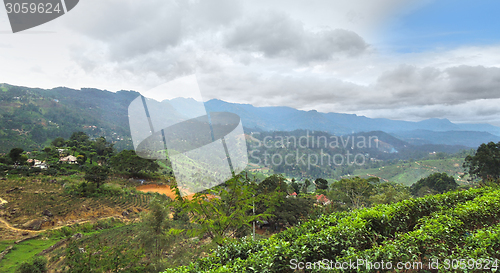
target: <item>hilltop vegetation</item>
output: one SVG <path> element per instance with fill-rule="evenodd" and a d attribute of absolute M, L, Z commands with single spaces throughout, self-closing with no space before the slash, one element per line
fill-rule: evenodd
<path fill-rule="evenodd" d="M 254 241 L 249 238 L 236 242 L 229 242 L 209 256 L 187 266 L 165 271 L 166 272 L 291 272 L 295 269 L 305 269 L 311 272 L 317 272 L 330 268 L 337 263 L 347 265 L 362 258 L 364 265 L 352 268 L 348 266 L 341 270 L 334 270 L 340 272 L 373 272 L 374 268 L 367 267 L 366 263 L 370 263 L 379 270 L 384 272 L 396 270 L 398 265 L 404 270 L 407 265 L 416 263 L 418 269 L 431 269 L 430 264 L 435 258 L 440 260 L 439 268 L 440 272 L 454 271 L 449 261 L 466 257 L 474 259 L 500 259 L 500 255 L 497 251 L 500 247 L 500 226 L 498 220 L 500 216 L 500 189 L 486 187 L 482 188 L 466 190 L 402 201 L 394 204 L 356 210 L 350 212 L 332 213 L 277 234 L 266 240 Z M 392 268 L 383 270 L 379 265 L 382 260 L 386 263 L 392 263 Z M 489 263 L 489 268 L 499 268 L 498 260 Z M 453 265 L 467 269 L 466 261 Z M 479 262 L 483 267 L 486 262 Z M 444 263 L 447 258 L 449 264 Z"/>
<path fill-rule="evenodd" d="M 0 152 L 7 152 L 14 147 L 18 147 L 31 151 L 35 149 L 40 149 L 47 145 L 56 137 L 69 138 L 73 132 L 83 131 L 92 138 L 103 136 L 110 140 L 119 150 L 132 148 L 128 125 L 127 108 L 131 101 L 138 96 L 138 92 L 122 91 L 115 93 L 93 89 L 75 90 L 61 87 L 47 90 L 14 86 L 4 84 L 4 88 L 0 92 Z"/>

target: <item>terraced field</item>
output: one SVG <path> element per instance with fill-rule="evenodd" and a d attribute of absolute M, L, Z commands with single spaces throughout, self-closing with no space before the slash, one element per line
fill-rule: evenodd
<path fill-rule="evenodd" d="M 2 218 L 14 227 L 22 228 L 22 225 L 31 220 L 40 219 L 43 223 L 41 228 L 46 229 L 77 221 L 101 218 L 107 216 L 120 215 L 125 211 L 129 212 L 128 218 L 132 218 L 137 217 L 140 212 L 148 209 L 149 202 L 153 195 L 136 192 L 129 192 L 119 195 L 104 197 L 76 197 L 65 193 L 64 188 L 65 184 L 72 183 L 76 183 L 70 178 L 60 178 L 54 179 L 45 177 L 41 178 L 35 177 L 27 177 L 2 180 L 0 180 L 0 197 L 8 202 L 0 210 L 0 218 Z"/>

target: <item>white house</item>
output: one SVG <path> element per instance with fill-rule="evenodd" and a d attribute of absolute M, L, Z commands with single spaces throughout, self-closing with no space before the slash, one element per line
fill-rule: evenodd
<path fill-rule="evenodd" d="M 68 156 L 60 158 L 59 162 L 65 162 L 71 164 L 76 164 L 77 162 L 77 158 L 75 156 L 69 155 Z"/>

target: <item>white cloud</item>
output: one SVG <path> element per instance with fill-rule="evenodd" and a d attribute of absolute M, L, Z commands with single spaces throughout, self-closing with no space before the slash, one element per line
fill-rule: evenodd
<path fill-rule="evenodd" d="M 497 116 L 500 93 L 496 91 L 500 78 L 500 46 L 462 47 L 437 51 L 405 54 L 391 52 L 378 43 L 377 30 L 383 24 L 428 1 L 398 0 L 351 1 L 309 0 L 195 0 L 191 1 L 157 0 L 146 1 L 124 0 L 104 1 L 82 1 L 68 14 L 36 29 L 54 33 L 36 34 L 14 34 L 2 33 L 0 82 L 37 87 L 51 88 L 57 86 L 101 88 L 116 91 L 122 89 L 144 91 L 173 79 L 195 73 L 197 74 L 204 97 L 258 105 L 283 105 L 309 110 L 358 113 L 376 117 L 401 118 L 415 120 L 433 117 L 447 117 L 456 121 L 488 121 L 500 123 Z M 5 14 L 0 10 L 0 23 L 7 23 Z"/>
<path fill-rule="evenodd" d="M 228 31 L 225 42 L 229 50 L 233 48 L 262 53 L 268 57 L 282 57 L 295 59 L 300 62 L 319 61 L 323 61 L 330 60 L 333 56 L 341 54 L 348 55 L 356 55 L 360 54 L 366 50 L 368 46 L 362 38 L 354 32 L 343 29 L 333 29 L 327 28 L 316 31 L 312 31 L 305 29 L 303 23 L 283 13 L 271 12 L 262 12 L 252 15 L 239 21 Z"/>

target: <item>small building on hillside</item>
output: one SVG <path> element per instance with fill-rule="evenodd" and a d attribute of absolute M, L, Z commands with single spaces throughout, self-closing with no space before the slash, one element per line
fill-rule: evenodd
<path fill-rule="evenodd" d="M 317 202 L 323 205 L 327 205 L 331 203 L 331 201 L 323 194 L 319 194 L 321 195 L 316 195 L 316 198 Z"/>
<path fill-rule="evenodd" d="M 295 192 L 292 193 L 286 196 L 286 198 L 293 197 L 295 197 L 293 198 L 297 197 L 297 193 Z"/>
<path fill-rule="evenodd" d="M 34 162 L 33 167 L 39 168 L 42 169 L 47 169 L 48 167 L 48 165 L 46 163 L 36 159 L 34 159 Z"/>
<path fill-rule="evenodd" d="M 72 164 L 76 164 L 77 162 L 77 158 L 75 156 L 69 155 L 68 156 L 60 158 L 59 161 L 62 162 Z"/>

